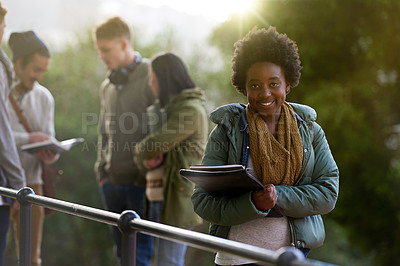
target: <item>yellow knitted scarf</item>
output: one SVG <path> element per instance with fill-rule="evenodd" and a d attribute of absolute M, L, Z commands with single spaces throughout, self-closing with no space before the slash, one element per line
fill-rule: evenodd
<path fill-rule="evenodd" d="M 293 185 L 301 169 L 303 154 L 303 149 L 302 140 L 298 129 L 297 122 L 293 108 L 285 101 L 281 109 L 281 114 L 278 122 L 277 133 L 277 140 L 269 131 L 266 123 L 253 107 L 248 104 L 246 114 L 249 126 L 250 148 L 250 153 L 256 175 L 261 182 L 265 185 L 269 184 L 280 185 Z"/>

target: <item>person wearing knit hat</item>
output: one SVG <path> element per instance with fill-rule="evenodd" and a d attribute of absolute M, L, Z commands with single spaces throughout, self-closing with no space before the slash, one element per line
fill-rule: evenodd
<path fill-rule="evenodd" d="M 50 53 L 47 47 L 41 39 L 32 31 L 26 31 L 24 32 L 13 32 L 10 36 L 8 43 L 12 53 L 12 60 L 14 65 L 14 69 L 17 80 L 20 80 L 19 86 L 23 91 L 27 91 L 33 89 L 35 83 L 41 80 L 44 73 L 48 67 L 50 59 Z M 35 67 L 40 71 L 31 71 L 26 67 L 30 64 L 31 67 Z"/>
<path fill-rule="evenodd" d="M 24 32 L 15 32 L 11 34 L 8 43 L 12 53 L 12 57 L 15 79 L 9 97 L 9 104 L 8 108 L 12 130 L 17 147 L 26 144 L 44 141 L 55 137 L 54 120 L 54 99 L 49 90 L 39 83 L 48 67 L 50 60 L 50 54 L 48 49 L 44 42 L 32 31 L 26 31 Z M 34 190 L 36 195 L 43 195 L 43 182 L 42 178 L 43 166 L 51 164 L 57 160 L 60 155 L 47 150 L 42 150 L 34 154 L 19 150 L 19 155 L 21 163 L 26 175 L 26 184 Z M 36 266 L 41 265 L 41 247 L 44 215 L 44 208 L 37 205 L 32 205 L 32 223 L 31 246 L 31 264 Z M 14 234 L 18 257 L 19 245 L 19 231 L 20 227 L 18 211 L 11 211 L 11 217 L 14 222 Z M 19 116 L 23 115 L 28 125 L 24 126 L 20 121 Z"/>
<path fill-rule="evenodd" d="M 18 58 L 27 56 L 37 52 L 45 56 L 50 57 L 50 54 L 48 49 L 44 42 L 32 31 L 27 31 L 23 32 L 15 32 L 10 35 L 9 41 L 9 45 L 11 49 L 12 53 L 12 61 L 15 62 Z"/>
<path fill-rule="evenodd" d="M 25 178 L 23 170 L 21 166 L 13 136 L 10 127 L 10 123 L 7 111 L 7 98 L 10 91 L 13 73 L 11 63 L 0 46 L 0 186 L 15 189 L 19 189 L 25 186 Z M 7 241 L 7 233 L 9 225 L 9 217 L 10 209 L 17 208 L 18 204 L 17 201 L 12 202 L 11 198 L 0 196 L 0 266 L 3 266 L 4 260 L 4 253 Z M 5 16 L 7 11 L 0 2 L 0 43 L 2 42 L 5 25 Z"/>

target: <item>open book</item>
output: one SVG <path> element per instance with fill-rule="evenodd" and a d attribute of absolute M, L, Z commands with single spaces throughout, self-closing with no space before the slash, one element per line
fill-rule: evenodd
<path fill-rule="evenodd" d="M 62 141 L 61 142 L 55 139 L 56 138 L 51 138 L 51 139 L 41 142 L 32 143 L 23 145 L 20 147 L 22 151 L 26 151 L 32 153 L 34 153 L 40 150 L 49 150 L 54 152 L 55 153 L 59 153 L 68 151 L 74 146 L 79 143 L 83 142 L 85 140 L 82 138 L 74 138 Z"/>
<path fill-rule="evenodd" d="M 221 165 L 215 166 L 195 165 L 190 167 L 190 169 L 181 169 L 180 174 L 184 177 L 205 190 L 209 193 L 215 195 L 239 195 L 251 191 L 262 189 L 264 189 L 264 185 L 254 176 L 250 173 L 250 169 L 240 165 Z"/>

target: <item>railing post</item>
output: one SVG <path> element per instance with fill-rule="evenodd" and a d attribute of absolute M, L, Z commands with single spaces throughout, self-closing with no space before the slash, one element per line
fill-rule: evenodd
<path fill-rule="evenodd" d="M 295 261 L 304 261 L 305 257 L 303 253 L 298 249 L 293 247 L 285 247 L 278 249 L 275 254 L 277 265 L 283 266 L 290 265 Z"/>
<path fill-rule="evenodd" d="M 19 190 L 16 198 L 20 205 L 20 228 L 19 251 L 19 266 L 31 266 L 31 230 L 32 208 L 32 204 L 26 200 L 26 196 L 31 194 L 35 194 L 33 190 L 28 187 L 24 187 Z"/>
<path fill-rule="evenodd" d="M 136 266 L 136 247 L 137 231 L 130 227 L 130 222 L 134 219 L 141 217 L 135 212 L 130 210 L 125 210 L 127 211 L 122 212 L 118 221 L 118 227 L 122 234 L 121 253 L 121 266 Z"/>

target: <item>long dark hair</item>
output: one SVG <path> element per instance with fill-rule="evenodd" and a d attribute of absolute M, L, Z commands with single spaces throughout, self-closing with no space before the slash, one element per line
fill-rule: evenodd
<path fill-rule="evenodd" d="M 151 63 L 152 69 L 158 80 L 158 84 L 160 92 L 160 98 L 159 98 L 161 106 L 164 107 L 168 101 L 171 96 L 178 94 L 185 89 L 194 88 L 195 85 L 188 73 L 186 68 L 183 62 L 179 57 L 172 53 L 163 53 L 154 57 Z"/>

